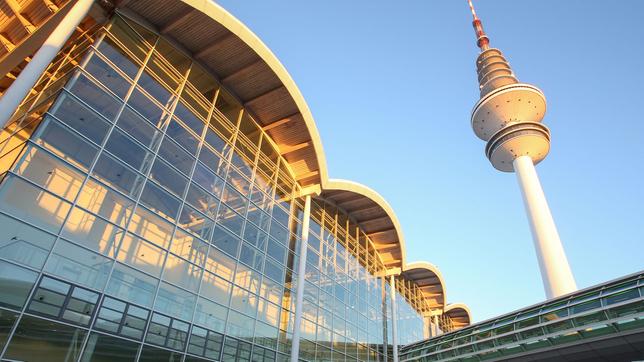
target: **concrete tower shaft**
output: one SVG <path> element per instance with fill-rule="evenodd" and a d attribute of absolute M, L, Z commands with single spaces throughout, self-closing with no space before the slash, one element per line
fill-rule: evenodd
<path fill-rule="evenodd" d="M 492 164 L 497 170 L 516 173 L 522 193 L 538 259 L 545 291 L 548 299 L 576 291 L 576 285 L 534 166 L 546 157 L 550 149 L 550 131 L 542 122 L 547 108 L 545 96 L 541 90 L 530 84 L 520 83 L 500 50 L 490 47 L 488 38 L 470 0 L 468 0 L 473 17 L 473 25 L 477 38 L 477 45 L 481 50 L 476 63 L 480 93 L 480 99 L 472 110 L 471 124 L 476 136 L 487 142 L 485 153 Z"/>

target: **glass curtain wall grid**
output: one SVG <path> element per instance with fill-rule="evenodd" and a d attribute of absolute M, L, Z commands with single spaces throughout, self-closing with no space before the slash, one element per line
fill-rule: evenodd
<path fill-rule="evenodd" d="M 287 360 L 292 334 L 298 246 L 303 212 L 300 188 L 274 142 L 207 70 L 167 40 L 142 25 L 117 13 L 104 27 L 96 25 L 77 35 L 57 57 L 1 136 L 0 224 L 5 232 L 0 244 L 0 285 L 6 292 L 0 297 L 1 357 L 8 360 L 130 361 Z M 303 360 L 381 361 L 392 328 L 383 278 L 386 268 L 369 237 L 340 210 L 319 199 L 313 203 L 307 260 L 301 354 Z M 428 309 L 417 286 L 402 279 L 396 285 L 401 344 L 422 339 L 422 312 Z"/>
<path fill-rule="evenodd" d="M 614 334 L 644 329 L 644 274 L 639 273 L 562 298 L 556 299 L 537 306 L 526 309 L 434 338 L 407 346 L 402 349 L 401 361 L 473 361 L 509 358 L 519 354 L 542 349 L 554 348 L 569 343 L 608 336 Z"/>

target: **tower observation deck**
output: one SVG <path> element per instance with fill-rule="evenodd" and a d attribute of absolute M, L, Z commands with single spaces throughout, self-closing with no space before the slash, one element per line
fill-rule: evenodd
<path fill-rule="evenodd" d="M 530 84 L 522 83 L 517 79 L 503 53 L 498 49 L 490 47 L 488 38 L 470 0 L 468 0 L 473 17 L 473 24 L 480 53 L 476 62 L 481 97 L 472 110 L 471 125 L 477 137 L 486 142 L 485 154 L 495 168 L 499 171 L 516 173 L 522 193 L 532 233 L 547 298 L 552 298 L 575 291 L 577 288 L 554 222 L 537 175 L 535 166 L 546 157 L 550 149 L 550 130 L 542 123 L 546 110 L 546 100 L 542 90 Z"/>

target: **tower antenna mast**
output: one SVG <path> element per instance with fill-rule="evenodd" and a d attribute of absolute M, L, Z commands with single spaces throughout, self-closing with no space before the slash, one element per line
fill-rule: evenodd
<path fill-rule="evenodd" d="M 550 150 L 550 130 L 542 123 L 546 110 L 546 100 L 542 91 L 533 85 L 519 82 L 506 59 L 500 50 L 489 46 L 489 40 L 475 11 L 471 0 L 467 0 L 474 19 L 472 23 L 477 39 L 477 45 L 481 51 L 476 62 L 480 92 L 480 98 L 472 111 L 471 124 L 474 132 L 481 139 L 487 142 L 485 149 L 486 156 L 497 170 L 516 173 L 522 193 L 524 203 L 531 229 L 544 287 L 548 299 L 574 292 L 577 288 L 552 216 L 536 172 L 535 165 L 544 159 Z"/>

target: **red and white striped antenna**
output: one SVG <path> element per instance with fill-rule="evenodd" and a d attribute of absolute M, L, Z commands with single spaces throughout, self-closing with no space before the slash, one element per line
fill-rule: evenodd
<path fill-rule="evenodd" d="M 485 33 L 481 22 L 477 15 L 473 5 L 472 0 L 468 0 L 468 2 L 473 18 L 472 24 L 474 28 L 477 39 L 477 46 L 483 51 L 489 49 L 489 39 Z"/>

